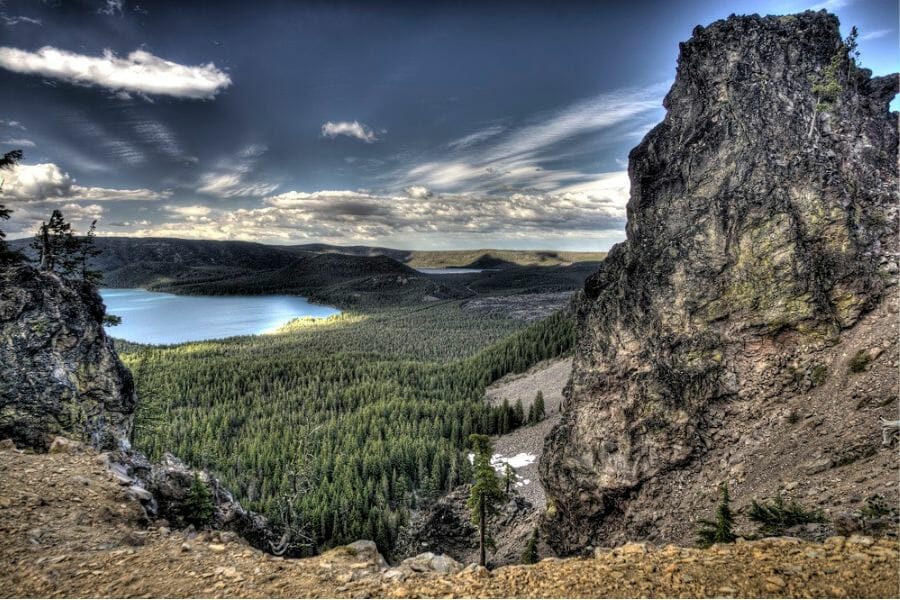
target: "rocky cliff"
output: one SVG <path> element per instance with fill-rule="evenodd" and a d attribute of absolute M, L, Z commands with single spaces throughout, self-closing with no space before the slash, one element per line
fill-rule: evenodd
<path fill-rule="evenodd" d="M 675 83 L 665 99 L 666 116 L 630 154 L 627 240 L 613 248 L 600 270 L 589 279 L 577 303 L 579 337 L 571 387 L 564 403 L 562 421 L 548 438 L 540 474 L 551 500 L 547 527 L 555 547 L 565 552 L 618 533 L 640 538 L 660 529 L 654 513 L 637 531 L 625 516 L 642 494 L 657 497 L 656 507 L 673 515 L 678 504 L 677 482 L 666 474 L 704 470 L 713 446 L 736 448 L 738 438 L 711 439 L 711 427 L 731 427 L 749 447 L 756 443 L 753 427 L 780 413 L 780 404 L 811 389 L 816 355 L 840 343 L 843 333 L 883 300 L 886 288 L 896 283 L 898 117 L 887 106 L 897 91 L 898 76 L 877 77 L 853 64 L 841 39 L 837 18 L 824 12 L 776 17 L 734 17 L 695 29 L 692 38 L 681 46 Z M 896 354 L 896 323 L 893 330 L 876 332 Z M 694 520 L 699 506 L 683 506 L 682 519 Z M 703 471 L 708 478 L 728 477 L 727 468 Z M 837 354 L 831 371 L 844 369 Z M 816 410 L 807 397 L 800 410 Z M 734 452 L 723 450 L 725 468 Z M 796 462 L 818 457 L 794 456 Z M 704 482 L 714 491 L 716 480 Z"/>
<path fill-rule="evenodd" d="M 22 266 L 0 272 L 0 439 L 10 438 L 27 447 L 46 449 L 54 436 L 61 434 L 90 443 L 100 449 L 112 450 L 127 445 L 136 401 L 131 374 L 120 362 L 110 339 L 105 335 L 102 324 L 105 308 L 96 290 L 84 284 L 64 282 L 59 276 Z"/>

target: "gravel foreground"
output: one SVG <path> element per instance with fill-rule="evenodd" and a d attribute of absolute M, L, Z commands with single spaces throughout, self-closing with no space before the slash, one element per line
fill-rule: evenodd
<path fill-rule="evenodd" d="M 363 544 L 342 547 L 310 559 L 285 560 L 262 553 L 227 532 L 177 532 L 157 524 L 141 527 L 142 509 L 112 477 L 102 456 L 86 450 L 76 454 L 27 454 L 8 447 L 0 451 L 0 596 L 10 597 L 630 597 L 900 597 L 900 542 L 855 536 L 830 538 L 825 544 L 812 544 L 789 538 L 775 538 L 702 549 L 634 544 L 596 552 L 592 559 L 546 559 L 536 565 L 503 567 L 491 572 L 472 566 L 454 575 L 389 568 Z"/>

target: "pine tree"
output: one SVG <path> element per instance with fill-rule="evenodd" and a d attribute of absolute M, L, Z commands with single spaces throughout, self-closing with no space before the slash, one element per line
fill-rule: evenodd
<path fill-rule="evenodd" d="M 5 232 L 0 228 L 0 265 L 18 262 L 22 259 L 21 255 L 15 252 L 10 251 L 5 240 Z M 16 165 L 23 155 L 22 150 L 14 150 L 3 155 L 0 159 L 0 170 L 10 169 Z M 0 221 L 10 219 L 11 210 L 0 204 Z M 0 177 L 0 192 L 2 192 L 3 183 L 3 179 Z"/>
<path fill-rule="evenodd" d="M 730 507 L 730 497 L 727 483 L 723 482 L 720 486 L 721 498 L 716 510 L 715 522 L 703 519 L 699 521 L 701 526 L 698 530 L 698 546 L 707 547 L 716 543 L 731 543 L 735 541 L 737 537 L 733 532 L 734 522 L 734 517 Z"/>
<path fill-rule="evenodd" d="M 472 512 L 472 522 L 479 527 L 479 557 L 481 567 L 486 565 L 486 544 L 487 540 L 486 521 L 488 513 L 496 513 L 496 506 L 503 498 L 496 473 L 490 462 L 493 452 L 490 439 L 487 435 L 479 434 L 472 434 L 469 439 L 474 453 L 473 465 L 474 479 L 467 505 Z"/>
<path fill-rule="evenodd" d="M 536 395 L 531 407 L 531 411 L 533 412 L 532 423 L 535 423 L 541 420 L 545 417 L 545 403 L 543 394 L 541 390 L 539 390 Z"/>
<path fill-rule="evenodd" d="M 504 469 L 504 476 L 505 494 L 508 496 L 510 492 L 511 485 L 517 481 L 517 475 L 515 469 L 506 461 Z"/>
<path fill-rule="evenodd" d="M 95 218 L 92 222 L 87 233 L 82 240 L 78 240 L 76 250 L 77 260 L 79 264 L 80 274 L 82 281 L 94 287 L 98 286 L 102 280 L 102 272 L 88 268 L 88 262 L 93 258 L 100 255 L 103 252 L 95 245 L 96 227 L 97 220 Z"/>
<path fill-rule="evenodd" d="M 537 563 L 539 558 L 537 549 L 538 543 L 538 529 L 534 528 L 530 537 L 526 545 L 526 547 L 521 557 L 521 562 L 524 564 L 533 564 Z"/>
<path fill-rule="evenodd" d="M 197 527 L 201 527 L 208 524 L 213 515 L 214 507 L 209 489 L 205 483 L 200 480 L 199 476 L 195 474 L 193 481 L 183 506 L 183 516 L 187 522 Z"/>

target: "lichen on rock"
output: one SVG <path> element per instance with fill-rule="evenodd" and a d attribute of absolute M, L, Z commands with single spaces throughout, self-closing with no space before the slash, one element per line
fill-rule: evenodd
<path fill-rule="evenodd" d="M 557 549 L 568 553 L 589 542 L 602 527 L 602 522 L 648 479 L 687 464 L 701 454 L 702 415 L 711 403 L 779 392 L 782 349 L 801 344 L 828 344 L 880 301 L 886 284 L 881 271 L 896 247 L 898 122 L 887 106 L 897 91 L 898 76 L 874 77 L 865 69 L 838 70 L 840 94 L 824 109 L 813 88 L 836 56 L 847 58 L 836 17 L 823 11 L 776 17 L 732 17 L 695 30 L 692 38 L 681 46 L 676 79 L 664 102 L 668 114 L 628 156 L 631 185 L 626 241 L 614 247 L 598 272 L 589 278 L 577 302 L 578 339 L 572 383 L 561 422 L 548 438 L 540 473 L 556 513 L 546 524 Z"/>

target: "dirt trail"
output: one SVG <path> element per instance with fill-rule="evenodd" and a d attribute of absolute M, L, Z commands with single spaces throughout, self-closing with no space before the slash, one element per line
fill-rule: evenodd
<path fill-rule="evenodd" d="M 673 596 L 898 596 L 900 548 L 896 541 L 865 538 L 834 538 L 822 546 L 783 538 L 731 545 L 704 550 L 632 545 L 600 552 L 592 559 L 546 560 L 536 565 L 503 567 L 491 572 L 472 567 L 455 575 L 432 573 L 399 573 L 379 563 L 375 553 L 344 547 L 307 560 L 284 560 L 261 553 L 229 533 L 172 531 L 156 522 L 145 528 L 142 509 L 113 478 L 101 457 L 91 451 L 75 454 L 28 454 L 8 448 L 0 450 L 0 597 L 490 597 Z"/>

